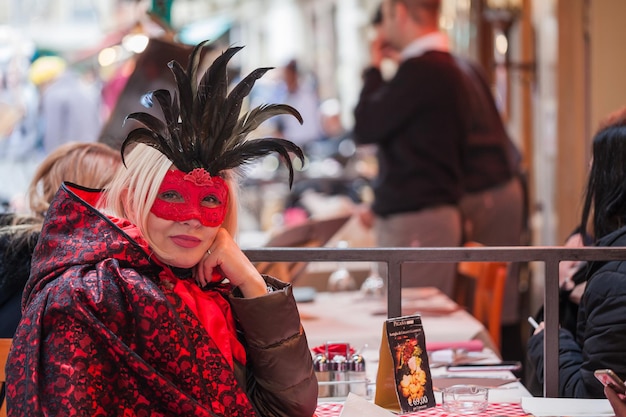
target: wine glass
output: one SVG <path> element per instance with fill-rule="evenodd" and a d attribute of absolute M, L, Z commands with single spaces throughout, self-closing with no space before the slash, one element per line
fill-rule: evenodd
<path fill-rule="evenodd" d="M 328 291 L 346 291 L 355 290 L 357 287 L 356 282 L 354 278 L 346 266 L 344 262 L 340 262 L 337 269 L 330 274 L 327 285 Z M 338 248 L 344 248 L 348 247 L 348 242 L 344 241 L 340 241 L 337 245 Z"/>
<path fill-rule="evenodd" d="M 329 277 L 327 286 L 329 291 L 348 291 L 356 289 L 356 283 L 354 279 L 346 267 L 341 267 L 331 273 Z"/>
<path fill-rule="evenodd" d="M 361 292 L 367 296 L 383 296 L 385 283 L 382 277 L 379 272 L 379 264 L 376 262 L 370 262 L 370 273 L 368 277 L 364 280 L 360 288 Z"/>

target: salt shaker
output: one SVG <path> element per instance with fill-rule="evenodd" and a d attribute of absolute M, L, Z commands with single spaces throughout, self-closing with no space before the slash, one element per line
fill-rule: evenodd
<path fill-rule="evenodd" d="M 349 385 L 348 380 L 349 374 L 348 363 L 346 357 L 342 355 L 335 355 L 331 361 L 332 381 L 336 382 L 333 384 L 334 392 L 332 393 L 334 397 L 346 397 L 349 392 Z"/>
<path fill-rule="evenodd" d="M 367 383 L 366 376 L 365 361 L 362 355 L 358 354 L 354 354 L 351 358 L 349 365 L 349 381 L 357 381 L 350 384 L 350 392 L 363 397 L 367 397 Z"/>
<path fill-rule="evenodd" d="M 330 365 L 328 359 L 326 355 L 320 353 L 315 356 L 313 361 L 314 369 L 318 382 L 329 382 L 331 378 Z M 330 397 L 331 395 L 330 391 L 331 386 L 327 384 L 320 384 L 318 394 L 319 397 Z"/>

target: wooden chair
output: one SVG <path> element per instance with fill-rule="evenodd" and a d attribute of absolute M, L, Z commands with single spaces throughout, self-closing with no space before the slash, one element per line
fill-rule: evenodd
<path fill-rule="evenodd" d="M 0 391 L 4 391 L 6 379 L 5 368 L 8 356 L 12 341 L 12 339 L 8 338 L 0 338 L 0 387 L 1 387 Z M 0 417 L 7 417 L 7 410 L 6 401 L 3 396 L 0 408 Z"/>
<path fill-rule="evenodd" d="M 313 247 L 323 247 L 342 226 L 350 219 L 350 215 L 344 215 L 339 217 L 321 220 L 309 220 L 302 224 L 292 227 L 286 228 L 272 238 L 264 247 L 298 247 L 302 248 Z M 260 262 L 254 265 L 260 273 L 270 275 L 279 279 L 285 282 L 293 282 L 306 268 L 307 262 L 292 261 L 294 262 Z"/>
<path fill-rule="evenodd" d="M 508 262 L 492 262 L 488 261 L 482 262 L 466 261 L 459 263 L 457 267 L 458 279 L 455 291 L 455 301 L 460 305 L 467 308 L 477 320 L 481 321 L 487 329 L 496 347 L 501 348 L 501 317 L 503 305 L 504 293 L 508 267 Z M 480 247 L 485 245 L 475 242 L 468 242 L 463 246 L 470 247 Z M 473 284 L 473 297 L 469 303 L 468 296 L 471 292 L 468 281 Z"/>

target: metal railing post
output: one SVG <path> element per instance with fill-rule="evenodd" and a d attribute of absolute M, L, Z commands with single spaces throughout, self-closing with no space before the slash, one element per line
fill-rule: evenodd
<path fill-rule="evenodd" d="M 544 334 L 544 380 L 543 389 L 544 397 L 558 397 L 559 391 L 559 281 L 559 260 L 547 260 L 545 264 L 544 315 L 544 323 L 545 327 Z"/>
<path fill-rule="evenodd" d="M 389 318 L 402 316 L 401 301 L 402 262 L 396 259 L 388 261 L 387 299 L 388 311 L 387 317 Z"/>

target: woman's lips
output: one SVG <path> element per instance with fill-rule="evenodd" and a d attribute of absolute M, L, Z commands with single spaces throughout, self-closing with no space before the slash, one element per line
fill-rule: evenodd
<path fill-rule="evenodd" d="M 171 237 L 172 241 L 177 245 L 186 248 L 193 248 L 198 246 L 202 241 L 196 237 L 184 235 L 177 235 Z"/>

